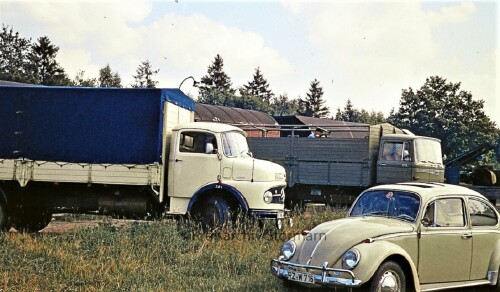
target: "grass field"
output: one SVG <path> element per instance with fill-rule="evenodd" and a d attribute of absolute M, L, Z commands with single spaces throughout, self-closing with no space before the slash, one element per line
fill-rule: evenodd
<path fill-rule="evenodd" d="M 186 222 L 170 220 L 165 220 L 146 223 L 136 222 L 118 226 L 105 219 L 100 221 L 98 227 L 80 228 L 61 233 L 44 232 L 35 234 L 24 234 L 12 232 L 0 234 L 0 291 L 283 291 L 282 283 L 269 273 L 270 258 L 276 257 L 282 244 L 297 233 L 304 229 L 309 229 L 322 222 L 345 216 L 345 209 L 331 211 L 294 214 L 294 227 L 279 231 L 270 224 L 260 228 L 247 222 L 237 224 L 233 227 L 210 233 L 203 233 L 198 227 Z"/>

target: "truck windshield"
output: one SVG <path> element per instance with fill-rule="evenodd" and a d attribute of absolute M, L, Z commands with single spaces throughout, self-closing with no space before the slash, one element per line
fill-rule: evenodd
<path fill-rule="evenodd" d="M 439 142 L 434 140 L 426 139 L 416 139 L 415 144 L 416 160 L 420 162 L 436 164 L 442 165 L 443 161 L 442 162 L 441 146 Z"/>
<path fill-rule="evenodd" d="M 249 148 L 246 139 L 242 133 L 234 131 L 230 132 L 226 132 L 222 134 L 222 138 L 223 154 L 228 157 L 250 156 Z"/>
<path fill-rule="evenodd" d="M 362 194 L 357 200 L 350 212 L 349 217 L 372 216 L 388 217 L 405 221 L 413 222 L 416 220 L 420 206 L 420 200 L 418 196 L 412 193 L 399 191 L 381 190 L 379 191 L 369 191 Z"/>

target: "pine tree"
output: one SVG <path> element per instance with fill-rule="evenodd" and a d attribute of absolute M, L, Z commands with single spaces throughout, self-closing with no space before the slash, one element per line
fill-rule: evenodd
<path fill-rule="evenodd" d="M 32 69 L 35 74 L 35 83 L 43 85 L 71 85 L 71 82 L 65 73 L 64 69 L 60 66 L 56 60 L 56 57 L 59 50 L 58 46 L 53 45 L 47 36 L 39 37 L 37 41 L 32 47 L 30 55 Z"/>
<path fill-rule="evenodd" d="M 217 54 L 212 64 L 208 66 L 207 75 L 203 76 L 200 83 L 199 88 L 199 95 L 198 102 L 215 105 L 227 105 L 228 103 L 226 100 L 235 98 L 235 91 L 232 87 L 232 83 L 230 77 L 224 72 L 223 67 L 224 66 L 223 61 L 219 54 Z"/>
<path fill-rule="evenodd" d="M 274 93 L 269 89 L 269 85 L 267 80 L 266 80 L 261 72 L 259 67 L 257 67 L 253 76 L 253 80 L 249 81 L 247 85 L 244 85 L 240 91 L 241 95 L 246 94 L 252 95 L 257 97 L 267 104 L 271 104 L 271 100 L 274 96 Z"/>
<path fill-rule="evenodd" d="M 319 83 L 318 79 L 314 79 L 310 84 L 310 88 L 307 94 L 305 99 L 299 99 L 299 114 L 305 116 L 321 118 L 326 118 L 330 112 L 328 107 L 324 106 L 325 102 L 322 97 L 323 95 L 323 90 Z"/>
<path fill-rule="evenodd" d="M 157 74 L 159 71 L 159 69 L 155 70 L 153 70 L 152 66 L 149 60 L 146 60 L 141 63 L 138 67 L 136 71 L 136 75 L 133 76 L 135 80 L 135 83 L 131 85 L 132 87 L 137 88 L 155 88 L 158 83 L 158 81 L 153 80 L 153 76 Z"/>
<path fill-rule="evenodd" d="M 108 63 L 107 65 L 99 70 L 98 86 L 101 87 L 115 87 L 120 88 L 122 87 L 121 83 L 121 79 L 118 73 L 117 72 L 113 73 Z"/>
<path fill-rule="evenodd" d="M 336 115 L 336 120 L 350 122 L 354 122 L 356 117 L 356 112 L 350 99 L 348 99 L 343 111 L 342 112 L 339 108 Z"/>

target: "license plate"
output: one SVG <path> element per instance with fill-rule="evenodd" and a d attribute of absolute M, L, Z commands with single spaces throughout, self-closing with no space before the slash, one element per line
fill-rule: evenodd
<path fill-rule="evenodd" d="M 299 282 L 306 283 L 314 284 L 314 274 L 296 272 L 294 271 L 288 271 L 288 280 Z"/>

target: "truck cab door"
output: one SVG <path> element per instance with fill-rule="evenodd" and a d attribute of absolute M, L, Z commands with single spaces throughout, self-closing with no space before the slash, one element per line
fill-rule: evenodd
<path fill-rule="evenodd" d="M 412 181 L 413 165 L 413 160 L 410 141 L 382 141 L 380 146 L 379 157 L 377 163 L 377 184 L 404 182 Z"/>
<path fill-rule="evenodd" d="M 181 130 L 178 134 L 177 141 L 174 146 L 175 150 L 171 151 L 174 155 L 170 159 L 169 171 L 173 178 L 172 184 L 168 187 L 173 188 L 173 192 L 168 192 L 175 197 L 190 197 L 199 189 L 206 184 L 217 181 L 220 176 L 220 160 L 218 157 L 218 143 L 215 135 L 209 132 L 189 130 Z"/>

